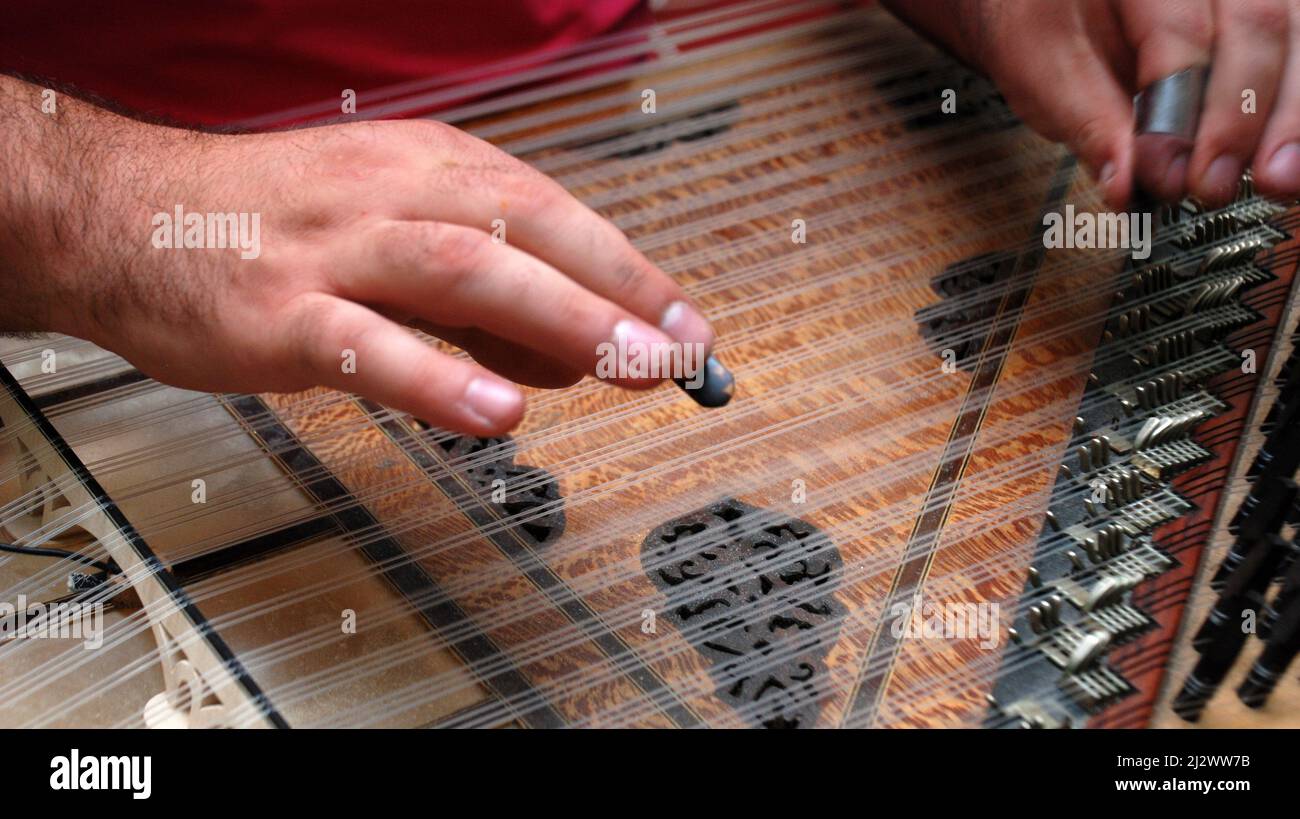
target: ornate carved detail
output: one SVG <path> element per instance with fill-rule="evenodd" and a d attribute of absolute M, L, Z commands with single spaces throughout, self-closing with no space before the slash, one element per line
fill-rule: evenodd
<path fill-rule="evenodd" d="M 0 539 L 13 542 L 21 541 L 40 533 L 40 545 L 50 545 L 75 551 L 94 540 L 94 536 L 80 525 L 60 527 L 62 518 L 66 517 L 72 505 L 66 496 L 58 489 L 60 481 L 50 474 L 21 436 L 15 436 L 7 445 L 0 447 L 0 464 L 12 464 L 16 467 L 17 479 L 8 492 L 0 484 L 0 506 L 21 501 L 21 507 L 13 507 L 0 528 Z"/>
<path fill-rule="evenodd" d="M 742 710 L 748 720 L 769 728 L 810 727 L 816 722 L 826 675 L 825 657 L 835 640 L 846 610 L 834 595 L 842 568 L 840 553 L 823 533 L 805 522 L 728 499 L 663 524 L 647 536 L 641 548 L 642 564 L 651 580 L 669 598 L 665 616 L 711 663 L 719 696 Z M 765 658 L 776 655 L 786 658 L 773 668 Z"/>
<path fill-rule="evenodd" d="M 153 728 L 202 728 L 229 727 L 227 707 L 196 663 L 192 662 L 182 646 L 163 622 L 155 621 L 153 625 L 154 636 L 157 642 L 165 680 L 165 690 L 149 700 L 144 709 L 144 718 L 147 725 Z"/>
<path fill-rule="evenodd" d="M 558 538 L 564 530 L 565 519 L 559 487 L 554 478 L 544 469 L 515 463 L 516 449 L 513 439 L 508 436 L 485 438 L 463 436 L 438 442 L 454 467 L 471 482 L 482 504 L 492 509 L 503 519 L 518 517 L 529 518 L 516 524 L 513 529 L 533 545 L 543 546 Z M 533 516 L 534 510 L 544 505 L 552 510 L 541 516 Z"/>

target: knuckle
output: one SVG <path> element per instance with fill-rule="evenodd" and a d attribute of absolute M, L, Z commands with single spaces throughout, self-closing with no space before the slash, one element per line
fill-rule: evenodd
<path fill-rule="evenodd" d="M 1171 13 L 1162 19 L 1158 36 L 1166 36 L 1184 43 L 1199 51 L 1208 52 L 1213 44 L 1214 30 L 1211 16 L 1195 7 L 1193 8 L 1184 8 L 1178 13 Z"/>
<path fill-rule="evenodd" d="M 657 314 L 666 309 L 669 304 L 686 298 L 684 291 L 668 274 L 662 271 L 637 251 L 624 239 L 626 250 L 621 261 L 614 266 L 614 300 L 635 313 L 646 315 Z"/>
<path fill-rule="evenodd" d="M 1281 36 L 1286 32 L 1289 24 L 1289 10 L 1284 0 L 1234 0 L 1226 5 L 1229 19 L 1238 25 L 1257 33 Z"/>
<path fill-rule="evenodd" d="M 435 386 L 440 394 L 448 397 L 461 395 L 465 387 L 465 380 L 457 371 L 452 359 L 429 348 L 428 353 L 416 357 L 409 363 L 410 377 L 403 384 L 395 386 L 396 392 L 395 399 L 400 405 L 413 406 L 420 404 L 431 386 Z"/>
<path fill-rule="evenodd" d="M 517 163 L 517 167 L 512 167 L 508 172 L 509 178 L 506 184 L 509 190 L 517 197 L 528 214 L 533 217 L 559 218 L 571 203 L 570 195 L 558 183 L 523 163 Z"/>
<path fill-rule="evenodd" d="M 650 288 L 652 277 L 648 271 L 649 264 L 641 260 L 636 253 L 629 248 L 613 269 L 613 293 L 615 301 L 626 302 L 645 295 Z"/>
<path fill-rule="evenodd" d="M 609 320 L 603 305 L 585 291 L 575 288 L 554 295 L 551 306 L 551 321 L 556 328 L 562 328 L 567 333 L 577 328 L 612 326 L 614 322 Z"/>
<path fill-rule="evenodd" d="M 545 274 L 543 270 L 527 259 L 520 259 L 516 261 L 512 260 L 500 268 L 504 287 L 508 288 L 513 301 L 518 304 L 530 304 L 543 299 L 554 302 L 556 293 L 561 289 L 555 286 L 555 279 Z"/>
<path fill-rule="evenodd" d="M 489 237 L 480 231 L 461 226 L 442 223 L 430 223 L 422 226 L 416 246 L 426 269 L 436 270 L 443 284 L 452 289 L 458 288 L 479 269 L 482 257 L 490 243 Z"/>
<path fill-rule="evenodd" d="M 467 135 L 462 131 L 446 123 L 433 119 L 421 119 L 400 120 L 399 126 L 411 139 L 424 146 L 445 146 L 451 144 L 458 144 L 464 142 Z"/>
<path fill-rule="evenodd" d="M 1198 146 L 1206 156 L 1212 158 L 1224 154 L 1232 154 L 1240 158 L 1249 153 L 1255 144 L 1260 128 L 1250 117 L 1233 112 L 1216 118 L 1206 124 L 1205 128 L 1197 136 Z"/>
<path fill-rule="evenodd" d="M 411 263 L 410 250 L 413 245 L 413 223 L 391 221 L 378 224 L 374 229 L 372 245 L 373 257 L 381 269 L 387 271 L 404 268 Z"/>
<path fill-rule="evenodd" d="M 656 284 L 668 280 L 632 244 L 626 236 L 614 225 L 602 219 L 598 225 L 607 234 L 599 241 L 593 243 L 593 247 L 609 248 L 612 256 L 610 260 L 612 295 L 615 301 L 626 302 L 654 296 L 659 289 Z"/>
<path fill-rule="evenodd" d="M 1091 158 L 1097 149 L 1105 144 L 1110 136 L 1110 124 L 1106 118 L 1097 114 L 1093 114 L 1084 117 L 1068 131 L 1069 135 L 1066 140 L 1066 144 L 1077 154 L 1085 158 Z"/>
<path fill-rule="evenodd" d="M 1222 154 L 1232 154 L 1244 160 L 1252 153 L 1265 126 L 1263 118 L 1243 113 L 1237 105 L 1210 112 L 1206 117 L 1196 136 L 1197 149 L 1209 157 L 1216 157 Z"/>
<path fill-rule="evenodd" d="M 283 328 L 279 343 L 279 356 L 289 368 L 318 377 L 324 370 L 326 360 L 332 346 L 338 346 L 337 340 L 341 335 L 337 314 L 330 299 L 320 294 L 311 293 L 299 296 L 284 307 L 285 317 L 281 324 Z"/>
<path fill-rule="evenodd" d="M 488 235 L 475 229 L 453 224 L 433 222 L 392 222 L 377 229 L 374 254 L 382 270 L 393 272 L 435 273 L 449 285 L 458 284 L 463 276 L 471 275 L 480 266 L 482 254 L 490 243 Z"/>

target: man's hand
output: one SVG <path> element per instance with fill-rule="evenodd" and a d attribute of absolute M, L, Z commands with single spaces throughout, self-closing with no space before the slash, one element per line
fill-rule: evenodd
<path fill-rule="evenodd" d="M 1120 209 L 1127 203 L 1135 177 L 1147 191 L 1169 201 L 1190 193 L 1214 206 L 1231 200 L 1242 172 L 1250 167 L 1258 188 L 1270 194 L 1300 194 L 1300 0 L 931 0 L 885 0 L 900 16 L 930 34 L 991 77 L 1017 114 L 1043 135 L 1066 144 L 1101 180 L 1109 204 Z M 1157 80 L 1190 67 L 1213 65 L 1194 145 L 1173 137 L 1150 135 L 1134 138 L 1133 95 Z"/>
<path fill-rule="evenodd" d="M 262 135 L 218 136 L 142 124 L 60 96 L 57 115 L 40 113 L 41 89 L 0 76 L 5 152 L 0 168 L 7 181 L 0 235 L 0 330 L 52 330 L 86 338 L 121 355 L 150 376 L 178 386 L 209 391 L 291 391 L 319 384 L 359 393 L 448 429 L 480 435 L 500 434 L 521 420 L 524 398 L 512 381 L 546 387 L 569 385 L 596 367 L 598 346 L 619 336 L 644 344 L 697 343 L 711 349 L 713 331 L 675 283 L 632 247 L 622 233 L 539 172 L 455 128 L 428 121 L 362 123 Z M 260 213 L 260 256 L 243 259 L 239 250 L 155 248 L 156 214 L 172 214 L 179 205 L 187 213 Z M 405 323 L 415 324 L 468 351 L 479 365 L 444 355 L 413 337 Z M 617 380 L 633 389 L 653 386 L 658 380 Z M 505 225 L 505 243 L 491 237 L 495 220 Z"/>

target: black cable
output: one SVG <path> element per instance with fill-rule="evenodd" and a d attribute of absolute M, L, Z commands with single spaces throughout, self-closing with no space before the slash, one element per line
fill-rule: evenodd
<path fill-rule="evenodd" d="M 70 559 L 95 568 L 110 574 L 118 573 L 117 567 L 110 563 L 98 561 L 80 554 L 58 549 L 38 547 L 22 547 L 11 544 L 0 542 L 0 552 L 8 552 L 17 554 L 66 559 Z"/>

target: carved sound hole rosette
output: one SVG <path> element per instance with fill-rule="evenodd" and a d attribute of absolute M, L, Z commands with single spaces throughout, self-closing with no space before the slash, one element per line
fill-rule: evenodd
<path fill-rule="evenodd" d="M 1014 254 L 1002 253 L 976 256 L 950 265 L 932 280 L 931 287 L 942 299 L 939 303 L 919 309 L 915 315 L 922 336 L 936 354 L 942 356 L 949 350 L 955 359 L 952 363 L 964 370 L 971 370 L 984 346 L 990 321 L 996 314 L 1006 289 L 1006 281 L 1014 270 L 1017 259 Z"/>
<path fill-rule="evenodd" d="M 500 518 L 519 521 L 511 528 L 533 545 L 546 545 L 563 534 L 565 519 L 560 491 L 556 480 L 544 469 L 515 463 L 516 447 L 510 435 L 488 438 L 462 436 L 439 442 L 454 468 L 470 482 L 481 503 L 495 511 Z M 537 515 L 540 506 L 550 511 Z"/>
<path fill-rule="evenodd" d="M 164 672 L 165 690 L 148 701 L 143 714 L 146 725 L 152 728 L 195 728 L 228 727 L 230 717 L 226 703 L 221 700 L 211 682 L 198 664 L 192 661 L 181 642 L 163 622 L 154 622 L 153 627 Z"/>
<path fill-rule="evenodd" d="M 668 522 L 651 532 L 642 543 L 641 560 L 649 577 L 669 601 L 662 617 L 681 631 L 698 651 L 710 660 L 718 695 L 740 710 L 751 722 L 770 728 L 810 727 L 816 722 L 827 675 L 824 658 L 835 641 L 846 610 L 834 596 L 843 569 L 840 554 L 826 535 L 804 522 L 728 499 Z M 784 658 L 773 666 L 768 657 Z"/>

